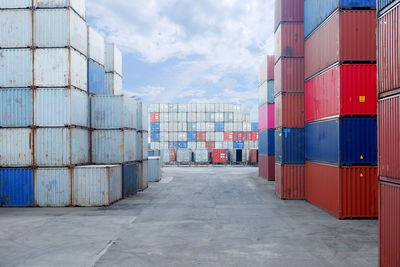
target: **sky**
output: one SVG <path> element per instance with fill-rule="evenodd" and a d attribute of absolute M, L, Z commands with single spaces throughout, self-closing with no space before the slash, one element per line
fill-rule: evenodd
<path fill-rule="evenodd" d="M 115 43 L 123 53 L 123 85 L 124 95 L 138 95 L 146 104 L 159 103 L 233 103 L 242 105 L 242 111 L 251 114 L 252 121 L 258 121 L 258 66 L 265 56 L 273 52 L 273 30 L 274 0 L 111 0 L 87 0 L 87 23 L 101 33 L 107 42 Z"/>

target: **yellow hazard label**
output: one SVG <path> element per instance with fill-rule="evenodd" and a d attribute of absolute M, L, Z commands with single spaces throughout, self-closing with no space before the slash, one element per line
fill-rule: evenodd
<path fill-rule="evenodd" d="M 360 177 L 364 177 L 364 176 L 361 172 Z"/>
<path fill-rule="evenodd" d="M 366 101 L 366 97 L 364 96 L 360 96 L 359 98 L 359 102 L 362 103 L 364 103 Z"/>
<path fill-rule="evenodd" d="M 360 158 L 362 160 L 365 158 L 361 155 Z"/>

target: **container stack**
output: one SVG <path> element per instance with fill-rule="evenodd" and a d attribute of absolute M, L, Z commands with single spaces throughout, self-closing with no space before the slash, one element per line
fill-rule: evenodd
<path fill-rule="evenodd" d="M 281 199 L 304 199 L 305 168 L 304 145 L 304 73 L 304 52 L 303 9 L 304 5 L 303 0 L 277 0 L 275 7 L 275 64 L 274 77 L 275 81 L 274 85 L 275 103 L 275 168 L 276 192 Z"/>
<path fill-rule="evenodd" d="M 378 125 L 379 147 L 379 231 L 379 242 L 380 266 L 400 266 L 400 233 L 399 229 L 400 221 L 400 145 L 399 141 L 400 131 L 400 80 L 399 76 L 400 72 L 400 60 L 399 56 L 400 46 L 399 37 L 400 39 L 400 1 L 378 0 L 378 94 L 379 98 L 378 103 L 378 109 L 379 121 Z"/>
<path fill-rule="evenodd" d="M 107 95 L 121 95 L 123 86 L 122 73 L 122 55 L 121 51 L 117 48 L 115 44 L 105 44 L 105 76 L 104 93 Z"/>
<path fill-rule="evenodd" d="M 94 95 L 104 95 L 105 93 L 104 87 L 105 83 L 105 44 L 103 36 L 96 32 L 92 27 L 88 26 L 87 28 L 88 52 L 88 62 L 87 66 L 88 74 L 88 90 L 89 94 Z"/>
<path fill-rule="evenodd" d="M 150 166 L 148 160 L 148 106 L 143 103 L 137 103 L 137 127 L 138 131 L 137 136 L 138 137 L 137 142 L 137 156 L 139 167 L 138 185 L 138 189 L 142 191 L 148 187 L 148 174 L 152 171 L 152 173 L 157 172 L 156 170 L 151 170 L 149 169 L 155 166 Z"/>
<path fill-rule="evenodd" d="M 274 102 L 275 104 L 274 93 L 274 70 L 275 60 L 274 56 L 267 56 L 260 66 L 259 71 L 259 176 L 271 181 L 275 181 L 275 151 L 274 147 L 275 143 L 275 109 Z"/>
<path fill-rule="evenodd" d="M 248 162 L 250 159 L 250 150 L 254 150 L 258 148 L 258 131 L 253 132 L 257 125 L 250 122 L 250 116 L 246 114 L 242 114 L 240 110 L 240 106 L 231 104 L 152 104 L 151 108 L 150 124 L 151 150 L 160 150 L 161 159 L 163 163 L 167 163 L 190 164 L 194 162 L 200 164 L 208 163 L 214 159 L 214 163 L 226 163 L 230 160 L 235 163 L 242 162 Z"/>

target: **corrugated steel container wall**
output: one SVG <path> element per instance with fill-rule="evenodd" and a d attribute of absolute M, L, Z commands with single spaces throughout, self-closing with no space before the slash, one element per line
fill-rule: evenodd
<path fill-rule="evenodd" d="M 275 164 L 275 189 L 277 194 L 281 199 L 294 200 L 300 200 L 305 199 L 305 165 L 285 165 Z"/>
<path fill-rule="evenodd" d="M 279 58 L 284 57 L 304 57 L 304 31 L 303 26 L 304 26 L 302 22 L 295 22 L 291 23 L 281 23 L 275 33 L 275 62 L 279 60 Z"/>
<path fill-rule="evenodd" d="M 31 8 L 32 6 L 32 0 L 4 0 L 0 2 L 0 8 L 3 9 L 11 9 L 22 8 L 20 9 Z"/>
<path fill-rule="evenodd" d="M 25 48 L 33 46 L 32 39 L 32 10 L 0 10 L 0 48 Z M 0 9 L 2 5 L 4 4 L 0 4 Z"/>
<path fill-rule="evenodd" d="M 35 164 L 38 166 L 48 167 L 46 166 L 66 166 L 80 164 L 87 164 L 89 161 L 89 131 L 84 129 L 76 128 L 39 128 L 35 130 L 34 143 Z"/>
<path fill-rule="evenodd" d="M 319 207 L 327 211 L 339 219 L 352 218 L 374 218 L 378 216 L 378 186 L 377 167 L 373 166 L 340 167 L 316 163 L 306 162 L 306 200 Z"/>
<path fill-rule="evenodd" d="M 35 60 L 34 64 L 35 72 L 35 85 L 39 87 L 60 87 L 73 86 L 82 90 L 87 91 L 87 59 L 75 50 L 66 48 L 56 48 L 58 49 L 51 48 L 35 49 Z"/>
<path fill-rule="evenodd" d="M 170 150 L 168 149 L 164 149 L 166 150 L 161 150 L 161 159 L 162 163 L 166 163 L 170 162 Z"/>
<path fill-rule="evenodd" d="M 157 182 L 161 180 L 161 162 L 160 157 L 150 157 L 148 161 L 148 181 L 151 182 Z"/>
<path fill-rule="evenodd" d="M 35 89 L 34 106 L 34 125 L 41 127 L 62 127 L 71 125 L 76 126 L 89 127 L 89 98 L 86 93 L 76 89 L 45 88 Z"/>
<path fill-rule="evenodd" d="M 274 56 L 267 56 L 262 62 L 260 65 L 259 70 L 259 85 L 263 84 L 266 81 L 275 79 L 274 78 Z"/>
<path fill-rule="evenodd" d="M 90 166 L 76 167 L 74 168 L 73 183 L 73 195 L 72 204 L 75 206 L 108 206 L 122 198 L 122 166 L 111 165 L 109 166 Z"/>
<path fill-rule="evenodd" d="M 306 113 L 305 117 L 307 122 L 333 116 L 362 115 L 376 115 L 377 111 L 376 80 L 376 65 L 372 64 L 353 64 L 349 65 L 339 65 L 307 82 L 306 83 L 305 99 L 306 101 Z"/>
<path fill-rule="evenodd" d="M 273 129 L 271 129 L 269 130 L 260 131 L 259 134 L 259 140 L 258 144 L 259 148 L 259 154 L 264 155 L 275 155 L 275 130 Z"/>
<path fill-rule="evenodd" d="M 180 162 L 190 162 L 191 160 L 191 154 L 189 149 L 182 148 L 178 148 L 180 149 L 177 149 L 177 160 L 175 161 Z"/>
<path fill-rule="evenodd" d="M 304 58 L 283 58 L 277 62 L 275 66 L 274 94 L 276 95 L 282 92 L 304 92 Z"/>
<path fill-rule="evenodd" d="M 306 38 L 324 21 L 336 10 L 340 7 L 342 9 L 375 9 L 376 5 L 376 0 L 304 0 L 304 33 Z"/>
<path fill-rule="evenodd" d="M 375 32 L 376 22 L 376 11 L 354 10 L 352 11 L 343 11 L 337 12 L 318 29 L 310 38 L 306 40 L 304 45 L 305 51 L 305 77 L 309 78 L 337 62 L 367 62 L 376 61 L 376 36 Z"/>
<path fill-rule="evenodd" d="M 137 193 L 137 189 L 138 169 L 138 164 L 134 163 L 130 163 L 128 164 L 123 164 L 122 167 L 122 174 L 123 184 L 122 182 L 123 187 L 122 192 L 122 196 L 123 198 L 127 198 L 136 194 Z"/>
<path fill-rule="evenodd" d="M 303 164 L 305 161 L 305 130 L 303 129 L 287 128 L 283 128 L 285 129 L 280 128 L 280 129 L 275 130 L 275 159 L 277 163 L 288 164 Z"/>
<path fill-rule="evenodd" d="M 377 122 L 376 117 L 348 117 L 340 119 L 334 119 L 306 124 L 306 159 L 312 161 L 329 163 L 343 165 L 366 164 L 376 165 L 377 161 Z"/>
<path fill-rule="evenodd" d="M 400 221 L 400 185 L 381 181 L 379 185 L 379 262 L 379 266 L 386 266 L 395 267 L 400 265 L 400 233 L 399 229 Z"/>
<path fill-rule="evenodd" d="M 63 207 L 71 205 L 71 182 L 73 171 L 72 169 L 64 168 L 39 168 L 34 171 L 34 183 L 35 195 L 34 199 L 35 203 L 35 206 L 44 207 Z"/>
<path fill-rule="evenodd" d="M 150 126 L 151 132 L 160 132 L 160 123 L 151 123 Z"/>
<path fill-rule="evenodd" d="M 391 5 L 396 4 L 397 4 L 398 0 L 377 0 L 377 8 L 379 12 L 379 16 L 381 16 L 383 12 L 387 11 L 385 10 L 383 9 L 390 8 Z"/>
<path fill-rule="evenodd" d="M 400 123 L 399 119 L 400 109 L 400 96 L 396 94 L 396 96 L 380 100 L 378 104 L 379 109 L 378 114 L 378 119 L 379 127 L 378 125 L 379 149 L 378 148 L 379 155 L 379 175 L 397 179 L 398 179 L 400 184 L 400 130 Z"/>
<path fill-rule="evenodd" d="M 268 102 L 268 82 L 264 82 L 263 84 L 259 86 L 258 90 L 258 94 L 259 106 L 260 107 L 264 105 Z"/>
<path fill-rule="evenodd" d="M 160 140 L 160 133 L 158 132 L 151 132 L 151 141 L 154 142 L 159 142 Z"/>
<path fill-rule="evenodd" d="M 274 104 L 275 100 L 274 99 L 274 80 L 270 80 L 269 82 L 268 80 L 268 104 Z"/>
<path fill-rule="evenodd" d="M 28 87 L 33 85 L 33 50 L 29 49 L 0 49 L 0 87 Z"/>
<path fill-rule="evenodd" d="M 33 169 L 24 169 L 16 168 L 12 169 L 0 168 L 0 195 L 1 199 L 0 206 L 3 207 L 26 207 L 34 205 L 34 186 Z"/>
<path fill-rule="evenodd" d="M 160 104 L 150 104 L 150 112 L 153 113 L 160 113 Z"/>
<path fill-rule="evenodd" d="M 261 154 L 257 157 L 259 157 L 259 176 L 264 178 L 268 180 L 269 181 L 275 181 L 275 156 L 272 156 L 262 155 Z"/>
<path fill-rule="evenodd" d="M 88 36 L 87 38 L 88 42 L 88 59 L 91 59 L 95 61 L 99 64 L 103 66 L 104 66 L 105 62 L 105 48 L 104 37 L 93 29 L 92 27 L 88 26 L 87 32 Z"/>
<path fill-rule="evenodd" d="M 78 0 L 33 0 L 34 4 L 35 7 L 40 8 L 61 8 L 70 7 L 78 13 L 81 17 L 85 19 L 86 15 L 86 1 Z"/>
<path fill-rule="evenodd" d="M 277 29 L 281 22 L 294 22 L 303 21 L 304 17 L 304 1 L 302 0 L 276 0 L 275 3 L 275 22 L 274 29 Z"/>
<path fill-rule="evenodd" d="M 142 111 L 141 116 L 142 126 L 141 128 L 137 127 L 143 131 L 148 131 L 149 127 L 149 123 L 148 110 L 148 106 L 146 104 L 142 103 L 140 103 L 141 105 L 141 109 Z"/>
<path fill-rule="evenodd" d="M 148 159 L 149 153 L 148 147 L 149 147 L 148 137 L 149 137 L 147 132 L 144 132 L 140 133 L 142 136 L 142 143 L 137 145 L 139 148 L 141 145 L 142 152 L 142 156 L 143 160 L 144 160 Z M 138 158 L 136 154 L 137 160 Z M 139 134 L 138 132 L 137 134 Z"/>
<path fill-rule="evenodd" d="M 105 68 L 106 72 L 115 72 L 121 76 L 123 75 L 122 70 L 122 52 L 113 44 L 106 44 L 105 47 Z"/>
<path fill-rule="evenodd" d="M 144 190 L 148 187 L 148 161 L 144 161 L 141 163 L 139 163 L 139 168 L 138 185 L 138 189 L 143 191 Z"/>
<path fill-rule="evenodd" d="M 175 162 L 176 160 L 176 152 L 177 154 L 176 149 L 170 149 L 170 160 L 171 162 Z"/>
<path fill-rule="evenodd" d="M 269 104 L 262 106 L 259 110 L 259 130 L 271 129 L 275 128 L 275 105 L 273 104 Z"/>
<path fill-rule="evenodd" d="M 95 62 L 91 60 L 88 60 L 88 75 L 87 79 L 88 83 L 88 92 L 91 94 L 104 95 L 105 93 L 105 76 L 104 67 Z"/>
<path fill-rule="evenodd" d="M 208 158 L 208 150 L 204 149 L 196 149 L 195 152 L 195 162 L 200 163 L 205 163 L 209 161 Z"/>
<path fill-rule="evenodd" d="M 304 124 L 305 102 L 304 93 L 284 93 L 278 95 L 275 99 L 275 127 L 277 128 L 281 127 L 290 128 L 304 128 Z"/>
<path fill-rule="evenodd" d="M 394 89 L 400 88 L 400 55 L 399 57 L 400 44 L 399 40 L 400 36 L 400 26 L 398 22 L 400 21 L 400 3 L 395 8 L 391 10 L 378 19 L 378 73 L 379 71 L 378 80 L 378 90 L 380 94 Z"/>
<path fill-rule="evenodd" d="M 249 162 L 252 163 L 258 163 L 258 150 L 256 149 L 250 149 L 249 152 Z"/>
<path fill-rule="evenodd" d="M 12 89 L 0 89 L 0 110 L 2 111 L 0 117 L 0 127 L 27 127 L 33 124 L 33 112 L 32 114 L 33 97 L 32 90 L 28 89 L 18 88 Z"/>
<path fill-rule="evenodd" d="M 212 152 L 212 159 L 213 163 L 226 163 L 227 161 L 227 150 L 225 149 L 213 149 Z"/>
<path fill-rule="evenodd" d="M 136 155 L 138 160 L 143 160 L 142 154 L 143 150 L 142 151 L 143 146 L 142 148 L 143 141 L 143 137 L 141 132 L 138 132 L 136 136 L 137 136 L 137 140 L 136 145 L 137 143 L 136 150 Z M 159 144 L 157 148 L 156 146 L 156 149 L 160 149 Z"/>
<path fill-rule="evenodd" d="M 150 115 L 150 122 L 153 123 L 160 123 L 160 113 L 158 112 L 151 112 Z"/>
<path fill-rule="evenodd" d="M 253 123 L 255 122 L 251 123 L 251 131 L 254 132 L 258 132 L 259 130 L 259 124 L 257 123 Z"/>
<path fill-rule="evenodd" d="M 123 83 L 122 76 L 116 73 L 105 73 L 105 88 L 104 86 L 105 94 L 108 95 L 121 95 L 123 92 Z"/>
<path fill-rule="evenodd" d="M 18 128 L 14 129 L 8 128 L 2 128 L 0 131 L 0 165 L 3 167 L 19 167 L 32 166 L 34 162 L 33 161 L 33 131 L 29 128 Z"/>
<path fill-rule="evenodd" d="M 34 46 L 41 48 L 53 48 L 72 47 L 87 56 L 88 40 L 88 36 L 86 22 L 70 9 L 37 9 L 34 13 Z"/>
<path fill-rule="evenodd" d="M 233 148 L 236 149 L 244 149 L 244 141 L 234 141 L 233 144 Z"/>

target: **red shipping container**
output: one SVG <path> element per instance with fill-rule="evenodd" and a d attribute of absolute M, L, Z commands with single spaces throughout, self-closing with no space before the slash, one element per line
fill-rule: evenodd
<path fill-rule="evenodd" d="M 350 65 L 339 65 L 306 82 L 305 95 L 305 106 L 306 112 L 305 116 L 306 122 L 314 121 L 323 118 L 338 116 L 357 115 L 376 115 L 377 111 L 376 80 L 376 64 L 352 64 Z"/>
<path fill-rule="evenodd" d="M 275 23 L 274 30 L 275 28 L 275 31 L 282 21 L 285 22 L 300 22 L 304 20 L 304 0 L 276 0 L 275 3 Z"/>
<path fill-rule="evenodd" d="M 258 141 L 258 137 L 259 133 L 257 132 L 251 132 L 251 141 Z"/>
<path fill-rule="evenodd" d="M 206 132 L 197 132 L 196 136 L 197 140 L 197 142 L 205 142 L 206 140 Z"/>
<path fill-rule="evenodd" d="M 330 213 L 339 219 L 352 218 L 376 218 L 378 215 L 378 179 L 376 166 L 359 166 L 343 167 L 311 162 L 306 162 L 306 200 Z"/>
<path fill-rule="evenodd" d="M 233 141 L 233 132 L 224 132 L 224 141 Z"/>
<path fill-rule="evenodd" d="M 259 70 L 259 86 L 263 84 L 265 82 L 269 80 L 274 80 L 274 56 L 267 56 L 260 65 Z"/>
<path fill-rule="evenodd" d="M 387 183 L 386 181 L 381 181 L 379 186 L 379 262 L 379 266 L 386 267 L 395 267 L 400 266 L 400 232 L 399 228 L 400 224 L 400 184 Z M 385 179 L 383 176 L 381 180 Z"/>
<path fill-rule="evenodd" d="M 275 62 L 277 62 L 279 58 L 284 57 L 304 57 L 304 24 L 299 22 L 294 22 L 292 23 L 281 23 L 276 32 L 275 33 Z"/>
<path fill-rule="evenodd" d="M 326 21 L 311 37 L 306 40 L 304 45 L 305 51 L 305 76 L 307 79 L 334 64 L 340 62 L 371 62 L 376 61 L 376 37 L 375 33 L 376 21 L 376 11 L 362 10 L 345 10 L 337 12 Z"/>
<path fill-rule="evenodd" d="M 261 155 L 260 153 L 259 158 L 259 176 L 264 178 L 268 180 L 269 181 L 275 181 L 275 156 Z"/>
<path fill-rule="evenodd" d="M 215 147 L 215 142 L 206 142 L 206 148 L 210 150 L 210 149 L 214 149 Z"/>
<path fill-rule="evenodd" d="M 175 162 L 176 161 L 177 151 L 176 149 L 170 149 L 170 160 L 171 162 Z"/>
<path fill-rule="evenodd" d="M 301 199 L 301 200 L 305 199 L 305 165 L 287 165 L 275 164 L 275 189 L 278 196 L 282 199 L 292 200 Z"/>
<path fill-rule="evenodd" d="M 380 94 L 391 90 L 400 88 L 400 27 L 399 23 L 400 19 L 400 4 L 379 18 L 378 23 L 378 69 L 379 75 L 378 90 Z"/>
<path fill-rule="evenodd" d="M 155 123 L 159 123 L 160 121 L 160 113 L 151 113 L 150 116 L 151 114 L 150 118 L 150 122 Z"/>
<path fill-rule="evenodd" d="M 212 162 L 215 163 L 226 163 L 227 161 L 227 154 L 225 149 L 214 149 L 212 153 L 213 157 Z"/>
<path fill-rule="evenodd" d="M 244 136 L 243 132 L 233 132 L 233 141 L 244 141 Z"/>
<path fill-rule="evenodd" d="M 252 141 L 252 132 L 243 132 L 243 141 Z"/>
<path fill-rule="evenodd" d="M 305 103 L 304 97 L 304 93 L 286 93 L 280 94 L 275 98 L 275 127 L 278 128 L 282 127 L 287 128 L 304 128 L 304 118 L 305 108 L 304 101 Z"/>
<path fill-rule="evenodd" d="M 400 110 L 400 94 L 395 96 L 380 100 L 378 104 L 378 149 L 379 171 L 379 175 L 396 179 L 400 182 L 400 122 L 399 118 Z"/>
<path fill-rule="evenodd" d="M 274 93 L 276 95 L 282 92 L 304 92 L 304 58 L 282 58 L 276 63 L 275 68 Z"/>
<path fill-rule="evenodd" d="M 256 149 L 250 149 L 249 158 L 250 163 L 257 163 L 258 161 L 258 150 Z"/>

